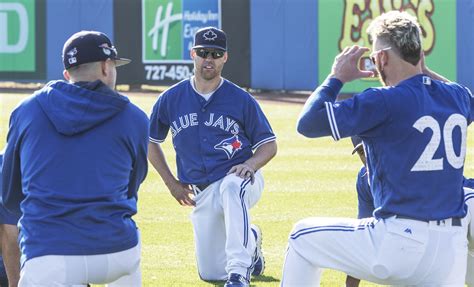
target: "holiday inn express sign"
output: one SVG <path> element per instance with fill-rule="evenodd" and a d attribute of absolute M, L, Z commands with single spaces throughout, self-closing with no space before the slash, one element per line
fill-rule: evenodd
<path fill-rule="evenodd" d="M 192 73 L 193 65 L 189 54 L 193 44 L 193 36 L 196 31 L 203 27 L 210 26 L 221 27 L 220 1 L 214 0 L 142 0 L 142 61 L 144 65 L 146 80 L 169 81 L 178 81 L 189 77 Z"/>

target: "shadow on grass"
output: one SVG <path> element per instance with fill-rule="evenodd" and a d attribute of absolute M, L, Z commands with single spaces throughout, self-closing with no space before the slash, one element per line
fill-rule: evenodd
<path fill-rule="evenodd" d="M 250 287 L 251 286 L 258 286 L 257 284 L 253 284 L 251 283 L 262 282 L 280 282 L 280 280 L 279 279 L 272 276 L 267 276 L 263 275 L 261 276 L 253 277 L 251 281 Z M 217 286 L 221 287 L 224 286 L 225 282 L 226 281 L 211 281 L 203 280 L 206 282 L 213 285 L 213 286 Z"/>
<path fill-rule="evenodd" d="M 213 285 L 214 286 L 223 286 L 225 283 L 225 281 L 218 281 L 202 280 L 205 282 Z"/>
<path fill-rule="evenodd" d="M 280 282 L 280 280 L 279 279 L 272 276 L 260 275 L 262 276 L 259 276 L 252 278 L 252 282 Z"/>

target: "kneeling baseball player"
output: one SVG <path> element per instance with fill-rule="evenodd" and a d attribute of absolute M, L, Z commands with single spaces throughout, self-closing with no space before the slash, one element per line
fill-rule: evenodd
<path fill-rule="evenodd" d="M 276 139 L 268 121 L 257 102 L 250 94 L 231 82 L 221 77 L 221 72 L 228 57 L 226 35 L 222 30 L 212 27 L 199 29 L 195 34 L 194 45 L 190 53 L 194 62 L 195 76 L 180 82 L 164 92 L 158 99 L 154 107 L 150 122 L 149 160 L 158 172 L 173 196 L 181 205 L 194 207 L 191 217 L 194 229 L 197 264 L 200 277 L 204 280 L 227 280 L 225 287 L 249 286 L 250 275 L 262 275 L 264 268 L 264 261 L 261 249 L 261 230 L 256 226 L 251 224 L 249 209 L 255 205 L 260 198 L 264 183 L 261 168 L 275 156 L 277 150 Z M 176 155 L 178 179 L 170 171 L 160 144 L 164 141 L 170 129 Z"/>
<path fill-rule="evenodd" d="M 356 187 L 358 199 L 358 219 L 368 218 L 372 217 L 375 209 L 374 205 L 374 201 L 369 184 L 365 153 L 362 141 L 359 137 L 355 136 L 351 138 L 354 147 L 353 154 L 357 153 L 363 164 L 357 176 Z M 463 184 L 465 197 L 464 200 L 468 208 L 468 213 L 465 218 L 466 222 L 469 226 L 468 236 L 469 246 L 466 277 L 466 281 L 465 282 L 469 287 L 474 286 L 474 179 L 464 178 Z M 360 280 L 348 275 L 346 281 L 346 287 L 359 287 Z"/>
<path fill-rule="evenodd" d="M 371 58 L 385 87 L 370 88 L 346 100 L 334 102 L 344 83 L 373 75 L 372 71 L 361 71 L 358 67 L 359 59 L 369 49 L 358 46 L 347 47 L 336 57 L 326 81 L 318 87 L 307 101 L 298 120 L 298 132 L 308 137 L 332 136 L 336 141 L 342 138 L 357 135 L 363 139 L 366 153 L 370 185 L 376 208 L 373 217 L 361 220 L 346 218 L 307 218 L 296 223 L 291 233 L 283 271 L 282 286 L 319 286 L 322 268 L 339 270 L 354 277 L 380 284 L 430 286 L 463 286 L 466 277 L 467 243 L 467 213 L 463 185 L 463 170 L 466 152 L 467 127 L 474 119 L 474 98 L 468 89 L 458 84 L 439 81 L 423 73 L 420 62 L 421 56 L 421 29 L 416 19 L 405 12 L 392 11 L 375 18 L 369 26 L 368 31 L 373 42 Z"/>

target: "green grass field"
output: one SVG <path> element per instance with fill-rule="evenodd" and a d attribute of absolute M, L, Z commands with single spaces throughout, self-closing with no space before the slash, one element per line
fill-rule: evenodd
<path fill-rule="evenodd" d="M 261 101 L 262 107 L 270 121 L 278 138 L 279 151 L 276 157 L 264 168 L 265 180 L 265 188 L 262 198 L 251 212 L 253 222 L 260 225 L 263 231 L 263 244 L 266 260 L 266 268 L 265 275 L 254 279 L 251 286 L 278 286 L 288 234 L 296 220 L 312 216 L 339 217 L 356 217 L 357 198 L 355 188 L 355 179 L 361 164 L 357 156 L 351 156 L 352 146 L 348 138 L 336 143 L 329 137 L 321 139 L 307 139 L 297 134 L 295 128 L 297 117 L 302 107 L 300 104 L 289 104 L 271 101 Z M 139 211 L 135 219 L 141 231 L 142 239 L 142 269 L 144 286 L 214 286 L 200 280 L 196 269 L 192 228 L 189 218 L 190 208 L 181 207 L 172 197 L 161 181 L 158 175 L 150 165 L 149 173 L 139 192 Z M 28 95 L 22 94 L 0 94 L 1 111 L 0 134 L 0 148 L 4 147 L 10 113 L 19 102 Z M 343 286 L 346 275 L 333 271 L 325 271 L 321 286 Z M 130 96 L 131 100 L 149 114 L 157 96 Z M 465 172 L 467 176 L 474 177 L 473 151 L 474 137 L 469 135 Z M 164 144 L 166 153 L 174 170 L 174 154 L 169 141 Z M 377 286 L 365 282 L 360 286 Z M 474 132 L 471 126 L 470 133 Z"/>

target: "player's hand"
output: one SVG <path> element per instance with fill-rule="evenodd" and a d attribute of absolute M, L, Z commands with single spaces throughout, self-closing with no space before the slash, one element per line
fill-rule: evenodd
<path fill-rule="evenodd" d="M 239 177 L 244 179 L 251 178 L 251 183 L 253 184 L 255 180 L 254 173 L 255 175 L 255 171 L 249 164 L 245 163 L 241 163 L 243 164 L 239 164 L 232 167 L 227 174 L 230 174 L 235 173 L 236 176 L 240 176 Z"/>
<path fill-rule="evenodd" d="M 194 193 L 190 185 L 181 183 L 182 182 L 176 181 L 167 186 L 169 187 L 168 188 L 173 197 L 177 200 L 180 205 L 185 206 L 195 206 L 195 201 L 193 200 L 194 194 Z"/>
<path fill-rule="evenodd" d="M 368 77 L 372 77 L 375 73 L 372 71 L 363 71 L 359 69 L 359 62 L 362 55 L 369 50 L 368 48 L 355 45 L 350 47 L 346 47 L 340 54 L 336 56 L 332 67 L 332 71 L 330 77 L 334 77 L 338 79 L 344 83 L 352 81 L 356 79 Z"/>

